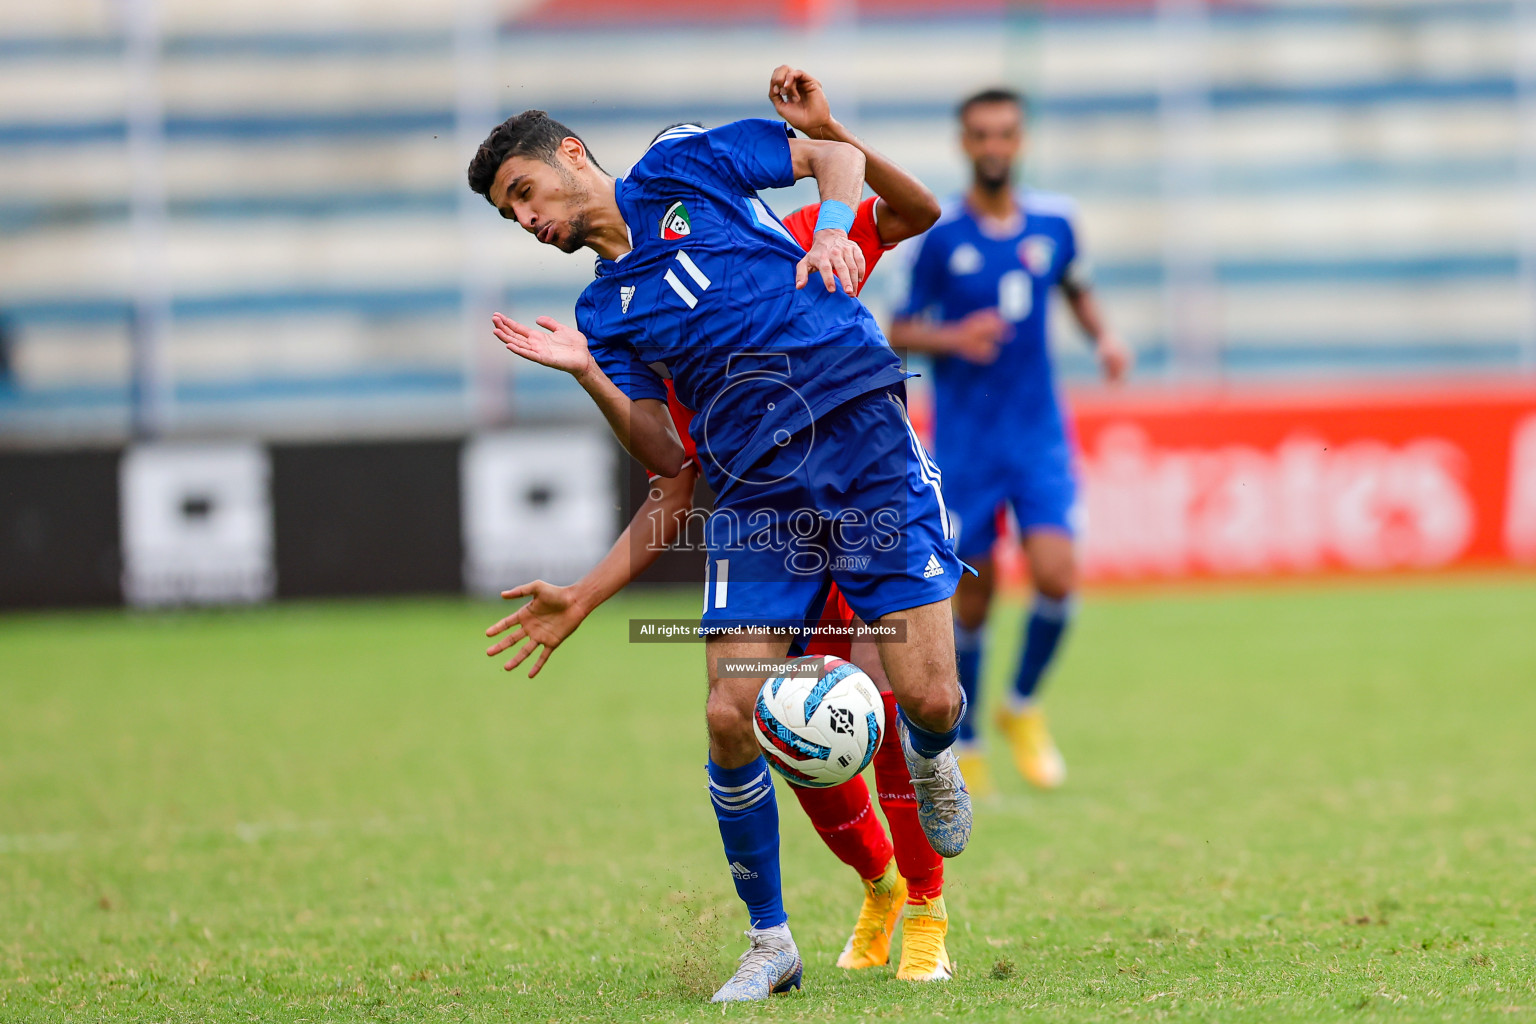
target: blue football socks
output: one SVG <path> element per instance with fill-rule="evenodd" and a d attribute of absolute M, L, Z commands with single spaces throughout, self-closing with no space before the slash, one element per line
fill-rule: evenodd
<path fill-rule="evenodd" d="M 956 621 L 954 627 L 959 682 L 969 707 L 978 707 L 978 692 L 983 644 L 983 628 L 968 629 Z M 962 715 L 956 742 L 970 745 L 976 741 L 976 732 L 969 715 Z"/>
<path fill-rule="evenodd" d="M 737 768 L 722 768 L 711 760 L 707 764 L 710 797 L 715 810 L 727 859 L 738 895 L 748 908 L 753 929 L 771 928 L 786 923 L 787 915 L 783 906 L 779 856 L 779 824 L 774 786 L 766 759 L 760 756 L 747 765 Z"/>
<path fill-rule="evenodd" d="M 1054 599 L 1041 595 L 1037 595 L 1026 625 L 1024 645 L 1012 696 L 1015 712 L 1033 701 L 1041 681 L 1055 655 L 1062 637 L 1070 621 L 1072 609 L 1072 598 Z"/>

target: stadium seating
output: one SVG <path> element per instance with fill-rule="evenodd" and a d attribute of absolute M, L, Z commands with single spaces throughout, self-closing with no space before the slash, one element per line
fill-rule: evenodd
<path fill-rule="evenodd" d="M 774 64 L 796 60 L 821 73 L 860 131 L 946 194 L 961 184 L 951 107 L 964 91 L 999 80 L 1025 85 L 1036 99 L 1031 183 L 1075 195 L 1108 304 L 1154 380 L 1190 372 L 1185 339 L 1170 333 L 1165 271 L 1170 258 L 1213 282 L 1202 326 L 1214 347 L 1204 371 L 1235 375 L 1496 371 L 1517 365 L 1528 324 L 1521 275 L 1519 124 L 1512 4 L 1270 4 L 1215 12 L 1193 38 L 1172 34 L 1144 9 L 1064 11 L 1006 23 L 984 12 L 945 17 L 939 4 L 812 33 L 788 24 L 562 24 L 560 4 L 504 4 L 490 85 L 503 112 L 541 105 L 580 128 L 607 169 L 620 172 L 665 123 L 768 114 L 763 81 Z M 455 104 L 478 85 L 456 42 L 453 4 L 206 4 L 180 0 L 162 5 L 166 260 L 173 295 L 168 364 L 175 383 L 173 431 L 244 425 L 271 434 L 462 429 L 484 419 L 586 415 L 584 403 L 557 375 L 516 368 L 464 320 L 466 284 L 487 271 L 499 302 L 515 313 L 568 315 L 591 264 L 534 246 L 463 191 L 463 165 L 486 124 L 459 124 Z M 135 266 L 123 34 L 104 4 L 72 1 L 0 9 L 0 314 L 14 329 L 13 379 L 0 383 L 0 436 L 119 436 L 130 422 L 130 316 Z M 883 314 L 898 297 L 899 273 L 876 276 L 869 300 Z M 1160 98 L 1172 80 L 1194 97 L 1183 116 Z M 1057 332 L 1071 370 L 1086 368 L 1069 331 Z M 783 211 L 811 194 L 802 187 L 774 200 Z"/>

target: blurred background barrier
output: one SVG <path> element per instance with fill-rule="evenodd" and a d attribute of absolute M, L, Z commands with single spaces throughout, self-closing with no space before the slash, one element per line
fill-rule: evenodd
<path fill-rule="evenodd" d="M 0 452 L 0 606 L 113 604 L 120 600 L 122 564 L 119 506 L 119 457 L 117 452 Z"/>
<path fill-rule="evenodd" d="M 117 452 L 0 454 L 0 605 L 240 603 L 268 598 L 465 591 L 486 597 L 533 577 L 571 583 L 597 561 L 647 495 L 645 476 L 598 428 L 541 428 L 490 433 L 460 441 L 387 441 L 260 446 L 252 443 L 145 443 Z M 1170 392 L 1080 399 L 1074 423 L 1081 450 L 1084 575 L 1090 583 L 1536 566 L 1536 386 L 1519 385 L 1358 391 L 1284 388 L 1244 394 Z M 698 543 L 669 552 L 641 580 L 695 584 L 704 577 Z M 1017 546 L 1005 535 L 995 551 L 1004 578 L 1015 585 L 1024 579 Z M 711 497 L 701 483 L 697 501 L 706 508 Z"/>
<path fill-rule="evenodd" d="M 274 591 L 273 542 L 269 487 L 270 467 L 266 452 L 254 442 L 171 443 L 137 445 L 123 456 L 120 473 L 124 594 L 129 603 L 140 605 L 253 602 L 272 597 Z"/>
<path fill-rule="evenodd" d="M 245 442 L 150 442 L 115 451 L 0 453 L 0 607 L 127 603 L 144 606 L 245 603 L 271 598 L 448 592 L 488 594 L 538 576 L 570 583 L 599 558 L 645 492 L 623 509 L 615 443 L 597 430 L 545 428 L 454 440 L 260 444 Z"/>
<path fill-rule="evenodd" d="M 1503 381 L 1439 381 L 1375 386 L 1283 383 L 1261 388 L 1077 393 L 1072 404 L 1080 467 L 1083 574 L 1088 583 L 1536 566 L 1536 381 L 1518 377 Z M 1008 521 L 994 553 L 1003 581 L 1019 587 L 1026 577 L 1015 524 Z M 920 405 L 913 418 L 926 432 L 932 415 Z"/>
<path fill-rule="evenodd" d="M 1503 387 L 1536 380 L 1536 1 L 1103 0 L 1034 4 L 957 0 L 654 0 L 456 0 L 452 3 L 139 0 L 25 0 L 0 6 L 0 447 L 4 447 L 0 598 L 9 603 L 116 600 L 124 586 L 144 601 L 463 587 L 486 593 L 541 566 L 565 573 L 598 551 L 618 526 L 611 515 L 644 481 L 573 458 L 559 495 L 530 481 L 554 464 L 524 445 L 527 468 L 480 487 L 479 451 L 505 430 L 601 431 L 601 421 L 568 377 L 509 358 L 485 330 L 490 310 L 569 317 L 591 264 L 532 244 L 463 185 L 466 160 L 491 123 L 534 105 L 578 127 L 605 168 L 621 173 L 666 123 L 769 115 L 763 81 L 776 63 L 799 62 L 824 78 L 840 116 L 946 196 L 964 181 L 952 113 L 960 95 L 1002 81 L 1032 96 L 1028 183 L 1073 195 L 1105 308 L 1139 352 L 1138 373 L 1125 398 L 1104 404 L 1090 358 L 1064 323 L 1053 332 L 1065 381 L 1081 403 L 1090 528 L 1086 553 L 1094 579 L 1454 564 L 1529 557 L 1528 478 L 1492 484 L 1492 453 L 1455 425 L 1513 407 Z M 263 453 L 224 483 L 256 503 L 146 519 L 137 513 L 138 474 L 117 453 L 147 443 L 225 443 Z M 1343 497 L 1323 509 L 1286 474 L 1314 472 L 1333 485 L 1380 453 L 1360 488 L 1426 487 L 1462 495 L 1429 511 L 1355 511 Z M 904 246 L 872 279 L 864 297 L 883 319 L 900 299 Z M 1157 491 L 1162 525 L 1118 519 L 1114 503 Z M 1269 525 L 1299 501 L 1321 539 L 1301 541 Z M 1296 470 L 1296 436 L 1340 445 L 1314 468 Z M 651 579 L 696 579 L 696 552 L 666 558 Z M 1402 427 L 1400 389 L 1412 385 L 1424 428 Z M 769 197 L 782 214 L 812 196 L 803 186 Z M 1269 481 L 1266 502 L 1246 497 L 1249 475 Z M 310 511 L 347 527 L 314 536 Z M 260 474 L 269 473 L 269 514 L 259 510 Z M 1393 539 L 1360 540 L 1379 519 Z"/>
<path fill-rule="evenodd" d="M 1094 580 L 1448 568 L 1536 562 L 1536 387 L 1476 390 L 1419 390 L 1399 393 L 1289 390 L 1232 400 L 1224 397 L 1085 403 L 1078 416 L 1086 497 L 1085 572 Z"/>
<path fill-rule="evenodd" d="M 506 431 L 474 438 L 463 448 L 461 476 L 463 487 L 464 578 L 471 592 L 492 598 L 515 584 L 541 578 L 564 583 L 580 577 L 605 554 L 615 531 L 614 485 L 615 447 L 606 431 L 596 428 L 589 431 L 534 429 Z"/>
<path fill-rule="evenodd" d="M 277 594 L 282 597 L 317 597 L 364 593 L 398 594 L 462 590 L 462 550 L 460 522 L 459 444 L 453 441 L 381 441 L 377 442 L 276 445 L 272 451 Z"/>

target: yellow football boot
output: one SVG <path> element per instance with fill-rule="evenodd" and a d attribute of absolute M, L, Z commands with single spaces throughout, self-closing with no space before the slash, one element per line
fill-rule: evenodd
<path fill-rule="evenodd" d="M 956 745 L 956 756 L 963 778 L 972 797 L 985 797 L 991 795 L 995 789 L 988 764 L 982 751 L 975 747 L 962 747 Z"/>
<path fill-rule="evenodd" d="M 899 980 L 918 981 L 942 981 L 951 979 L 956 971 L 946 949 L 947 915 L 943 897 L 939 896 L 919 904 L 908 904 L 905 909 L 903 929 L 903 945 L 897 976 Z"/>
<path fill-rule="evenodd" d="M 892 858 L 879 880 L 863 880 L 865 896 L 854 930 L 837 960 L 837 966 L 846 969 L 861 969 L 886 964 L 889 960 L 892 937 L 907 897 L 907 886 Z"/>
<path fill-rule="evenodd" d="M 999 707 L 996 716 L 996 725 L 1008 740 L 1019 772 L 1034 786 L 1047 790 L 1057 788 L 1066 780 L 1066 770 L 1064 760 L 1047 727 L 1043 713 L 1038 707 L 1030 707 L 1016 714 L 1005 707 Z"/>

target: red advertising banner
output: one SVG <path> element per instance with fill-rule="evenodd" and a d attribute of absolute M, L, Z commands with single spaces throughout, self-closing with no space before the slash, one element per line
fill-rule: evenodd
<path fill-rule="evenodd" d="M 1052 10 L 1143 10 L 1151 8 L 1153 0 L 933 0 L 709 0 L 539 0 L 533 4 L 508 5 L 509 16 L 517 20 L 551 24 L 700 24 L 780 22 L 793 25 L 820 24 L 832 17 L 853 16 L 865 21 L 898 18 L 950 18 L 970 16 L 1031 16 Z"/>
<path fill-rule="evenodd" d="M 1536 563 L 1536 384 L 1407 391 L 1270 392 L 1088 398 L 1074 402 L 1085 516 L 1082 556 L 1086 580 L 1107 581 L 1406 570 Z"/>

